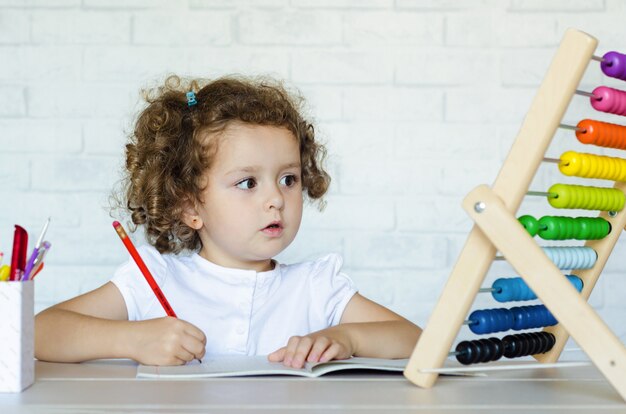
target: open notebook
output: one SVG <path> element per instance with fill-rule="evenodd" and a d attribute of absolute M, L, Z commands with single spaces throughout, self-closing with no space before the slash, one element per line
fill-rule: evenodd
<path fill-rule="evenodd" d="M 356 357 L 345 360 L 335 360 L 323 363 L 306 363 L 304 368 L 300 369 L 286 367 L 281 363 L 269 362 L 266 356 L 224 356 L 204 359 L 202 363 L 194 361 L 182 366 L 153 366 L 139 365 L 137 372 L 137 378 L 159 378 L 178 379 L 208 377 L 228 377 L 266 375 L 289 375 L 309 377 L 317 377 L 330 372 L 357 369 L 367 369 L 402 372 L 409 359 L 400 359 L 394 360 L 390 359 L 362 358 Z"/>

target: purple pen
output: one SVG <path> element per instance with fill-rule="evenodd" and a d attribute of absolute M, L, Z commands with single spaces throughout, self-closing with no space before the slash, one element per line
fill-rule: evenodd
<path fill-rule="evenodd" d="M 39 237 L 36 243 L 33 251 L 28 261 L 23 274 L 21 281 L 27 281 L 29 278 L 29 274 L 33 268 L 36 260 L 39 254 L 39 251 L 41 247 L 43 239 L 47 230 L 48 226 L 50 222 L 50 218 L 48 218 L 43 227 Z"/>
<path fill-rule="evenodd" d="M 37 271 L 40 266 L 43 265 L 43 261 L 45 257 L 51 246 L 51 243 L 45 240 L 42 245 L 38 250 L 38 254 L 31 269 L 27 275 L 27 281 L 33 278 Z M 30 276 L 32 272 L 32 277 Z"/>

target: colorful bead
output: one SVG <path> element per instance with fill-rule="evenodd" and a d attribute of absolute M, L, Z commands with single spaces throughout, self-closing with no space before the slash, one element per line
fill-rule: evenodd
<path fill-rule="evenodd" d="M 590 101 L 593 108 L 599 111 L 609 113 L 626 116 L 626 92 L 617 89 L 601 86 L 594 89 L 591 93 L 596 97 L 591 97 Z"/>
<path fill-rule="evenodd" d="M 576 131 L 576 136 L 579 141 L 584 144 L 590 144 L 602 147 L 621 149 L 626 149 L 626 126 L 593 120 L 587 119 L 583 119 L 576 126 L 580 129 Z"/>
<path fill-rule="evenodd" d="M 604 54 L 601 64 L 601 69 L 604 74 L 610 77 L 617 78 L 617 79 L 626 80 L 626 55 L 616 52 L 612 51 Z"/>
<path fill-rule="evenodd" d="M 596 155 L 571 151 L 567 151 L 560 156 L 561 161 L 558 166 L 560 171 L 565 175 L 589 178 L 603 179 L 615 181 L 626 181 L 626 160 L 620 158 Z"/>
<path fill-rule="evenodd" d="M 613 188 L 601 188 L 576 185 L 558 184 L 553 184 L 548 191 L 548 192 L 557 196 L 548 198 L 550 205 L 555 208 L 579 209 L 609 211 L 620 211 L 624 208 L 625 198 L 624 194 L 621 190 Z"/>

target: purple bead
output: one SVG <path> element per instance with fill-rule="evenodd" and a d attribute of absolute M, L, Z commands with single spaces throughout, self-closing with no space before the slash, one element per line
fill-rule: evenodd
<path fill-rule="evenodd" d="M 626 55 L 616 52 L 612 51 L 605 54 L 601 63 L 601 68 L 604 74 L 610 77 L 617 78 L 617 79 L 626 80 Z"/>

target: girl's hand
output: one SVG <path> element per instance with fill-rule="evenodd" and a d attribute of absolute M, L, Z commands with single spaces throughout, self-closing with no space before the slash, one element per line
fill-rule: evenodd
<path fill-rule="evenodd" d="M 164 317 L 132 323 L 130 351 L 131 358 L 144 365 L 182 365 L 194 359 L 201 359 L 205 353 L 206 337 L 200 329 L 190 323 L 183 320 L 171 317 Z"/>
<path fill-rule="evenodd" d="M 279 349 L 268 355 L 268 360 L 272 362 L 282 362 L 286 367 L 302 368 L 305 362 L 325 362 L 335 359 L 346 359 L 351 357 L 354 353 L 354 348 L 348 336 L 337 326 L 335 327 L 323 330 L 304 336 L 294 336 L 289 339 L 287 345 Z"/>

